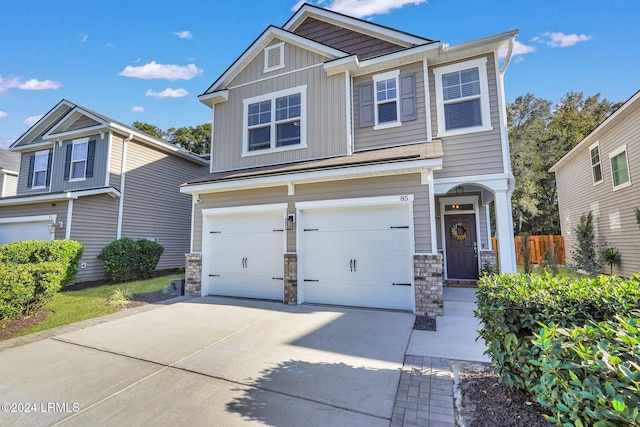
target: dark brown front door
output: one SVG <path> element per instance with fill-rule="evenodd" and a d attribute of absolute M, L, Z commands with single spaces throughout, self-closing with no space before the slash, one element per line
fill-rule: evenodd
<path fill-rule="evenodd" d="M 446 245 L 447 277 L 450 279 L 463 279 L 474 280 L 478 278 L 477 244 L 476 239 L 475 214 L 461 214 L 457 215 L 445 215 L 445 239 Z"/>

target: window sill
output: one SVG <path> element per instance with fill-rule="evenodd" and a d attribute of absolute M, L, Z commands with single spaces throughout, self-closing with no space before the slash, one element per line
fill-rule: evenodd
<path fill-rule="evenodd" d="M 593 181 L 593 185 L 594 187 L 599 185 L 603 183 L 604 181 L 602 178 L 601 180 L 594 182 Z"/>
<path fill-rule="evenodd" d="M 631 186 L 632 185 L 631 181 L 629 181 L 627 182 L 622 184 L 616 185 L 618 186 L 613 186 L 613 190 L 614 192 Z"/>
<path fill-rule="evenodd" d="M 73 179 L 69 179 L 68 182 L 81 182 L 86 181 L 86 178 L 71 178 Z"/>
<path fill-rule="evenodd" d="M 270 154 L 275 153 L 290 151 L 307 148 L 307 144 L 301 144 L 299 145 L 294 145 L 269 149 L 250 151 L 243 151 L 241 157 L 250 157 L 254 156 Z"/>
<path fill-rule="evenodd" d="M 392 122 L 381 124 L 375 125 L 373 129 L 376 130 L 380 130 L 385 129 L 398 127 L 402 125 L 403 124 L 399 121 L 395 121 L 397 122 Z"/>
<path fill-rule="evenodd" d="M 473 133 L 485 132 L 493 130 L 493 126 L 478 126 L 474 127 L 462 128 L 443 132 L 439 132 L 437 135 L 438 138 L 462 135 Z"/>

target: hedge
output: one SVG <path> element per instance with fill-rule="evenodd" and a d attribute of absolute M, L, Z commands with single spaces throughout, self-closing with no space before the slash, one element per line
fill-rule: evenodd
<path fill-rule="evenodd" d="M 0 266 L 0 318 L 15 318 L 33 313 L 45 305 L 62 286 L 62 278 L 65 271 L 65 266 L 56 262 L 49 262 L 18 264 L 13 264 L 2 262 Z"/>
<path fill-rule="evenodd" d="M 119 283 L 139 279 L 145 279 L 150 278 L 158 263 L 164 249 L 160 244 L 146 239 L 135 240 L 130 238 L 125 237 L 114 241 L 102 249 L 101 254 L 102 260 L 105 270 L 105 280 L 112 282 Z"/>
<path fill-rule="evenodd" d="M 63 266 L 62 279 L 62 283 L 74 283 L 78 270 L 78 265 L 83 253 L 83 245 L 76 241 L 72 240 L 54 240 L 48 241 L 28 240 L 0 245 L 0 261 L 11 264 L 35 264 L 45 262 L 57 262 Z"/>
<path fill-rule="evenodd" d="M 538 382 L 539 368 L 530 362 L 539 359 L 541 350 L 533 344 L 534 332 L 538 332 L 541 324 L 553 324 L 561 328 L 582 327 L 590 321 L 599 322 L 613 319 L 615 315 L 626 315 L 640 306 L 640 275 L 630 279 L 601 276 L 597 278 L 585 278 L 578 281 L 556 277 L 518 274 L 512 275 L 502 275 L 484 276 L 480 278 L 477 290 L 477 302 L 478 308 L 474 314 L 484 323 L 478 334 L 486 341 L 487 353 L 491 358 L 496 372 L 507 385 L 530 389 Z"/>

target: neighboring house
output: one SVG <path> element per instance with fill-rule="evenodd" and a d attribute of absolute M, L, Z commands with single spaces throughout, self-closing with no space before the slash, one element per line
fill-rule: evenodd
<path fill-rule="evenodd" d="M 640 271 L 640 218 L 637 213 L 640 208 L 640 192 L 636 181 L 640 180 L 640 90 L 578 144 L 549 170 L 556 174 L 556 181 L 561 228 L 568 254 L 576 247 L 575 229 L 582 215 L 592 212 L 597 235 L 597 243 L 610 243 L 620 251 L 621 263 L 613 268 L 613 273 L 627 278 Z M 610 272 L 607 264 L 602 272 Z"/>
<path fill-rule="evenodd" d="M 122 237 L 154 239 L 165 248 L 157 269 L 184 267 L 184 253 L 189 250 L 191 198 L 179 192 L 179 187 L 184 181 L 200 175 L 208 169 L 208 162 L 197 155 L 153 137 L 68 101 L 62 100 L 23 135 L 13 143 L 9 149 L 21 155 L 17 196 L 0 199 L 0 243 L 30 239 L 74 239 L 85 245 L 77 278 L 78 282 L 103 278 L 104 270 L 99 255 L 102 248 L 112 241 Z"/>
<path fill-rule="evenodd" d="M 18 173 L 20 162 L 20 155 L 9 151 L 0 149 L 0 197 L 7 197 L 15 195 L 17 190 Z"/>
<path fill-rule="evenodd" d="M 452 46 L 305 4 L 281 28 L 270 26 L 198 99 L 213 110 L 211 174 L 187 182 L 180 190 L 194 197 L 192 251 L 187 257 L 187 292 L 271 299 L 293 304 L 305 302 L 409 310 L 418 313 L 442 314 L 443 280 L 475 281 L 485 262 L 496 262 L 490 241 L 490 204 L 495 204 L 500 268 L 507 273 L 515 270 L 510 196 L 513 186 L 508 147 L 503 78 L 517 31 Z M 503 66 L 499 66 L 498 49 L 509 50 Z"/>

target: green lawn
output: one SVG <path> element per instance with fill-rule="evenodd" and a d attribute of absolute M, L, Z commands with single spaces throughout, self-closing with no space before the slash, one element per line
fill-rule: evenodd
<path fill-rule="evenodd" d="M 54 313 L 43 322 L 36 326 L 23 331 L 15 336 L 20 336 L 64 325 L 113 313 L 119 310 L 104 304 L 117 288 L 127 289 L 134 294 L 146 293 L 160 291 L 174 279 L 184 276 L 180 274 L 175 274 L 147 280 L 120 284 L 106 285 L 78 290 L 71 290 L 65 289 L 55 294 L 52 300 L 43 308 Z"/>

